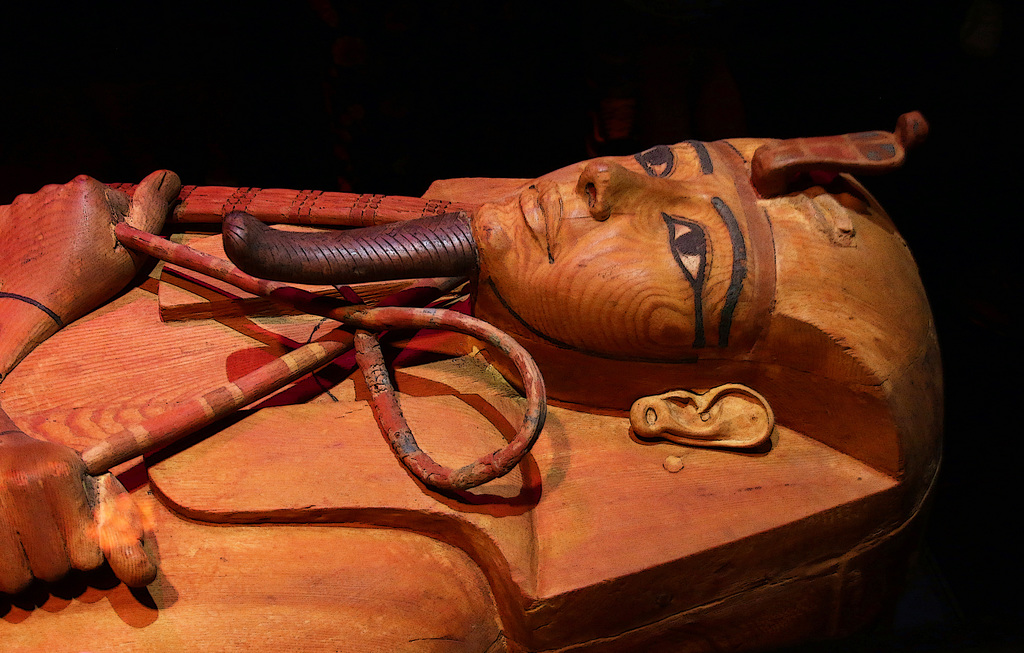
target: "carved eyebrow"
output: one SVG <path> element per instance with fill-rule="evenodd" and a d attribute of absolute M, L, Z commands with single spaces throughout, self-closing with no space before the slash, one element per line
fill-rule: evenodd
<path fill-rule="evenodd" d="M 697 155 L 701 166 L 701 170 L 704 175 L 713 174 L 714 170 L 714 165 L 707 148 L 703 142 L 694 140 L 687 140 L 685 142 L 693 147 Z"/>

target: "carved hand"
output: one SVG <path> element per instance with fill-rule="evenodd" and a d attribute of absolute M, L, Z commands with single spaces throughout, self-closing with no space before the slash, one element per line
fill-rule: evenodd
<path fill-rule="evenodd" d="M 127 250 L 117 242 L 114 232 L 116 224 L 123 221 L 147 232 L 156 233 L 161 230 L 169 205 L 178 195 L 181 180 L 171 171 L 157 171 L 146 177 L 138 187 L 133 198 L 110 189 L 95 179 L 82 175 L 64 185 L 50 185 L 31 195 L 19 195 L 9 207 L 0 205 L 0 378 L 4 378 L 30 351 L 65 325 L 93 310 L 125 287 L 135 276 L 145 262 L 145 257 Z"/>
<path fill-rule="evenodd" d="M 124 287 L 140 269 L 145 258 L 118 245 L 114 226 L 123 221 L 147 232 L 159 232 L 171 203 L 180 191 L 180 179 L 170 171 L 157 171 L 144 179 L 131 198 L 83 175 L 64 185 L 50 185 L 33 194 L 20 196 L 9 206 L 0 206 L 0 316 L 0 380 L 40 343 L 68 323 L 90 311 Z M 106 558 L 116 575 L 129 585 L 138 586 L 151 583 L 157 570 L 142 547 L 143 530 L 140 515 L 123 487 L 108 474 L 94 478 L 88 475 L 80 455 L 64 445 L 37 440 L 23 433 L 0 408 L 0 592 L 19 592 L 35 578 L 53 582 L 72 569 L 90 570 L 100 566 Z"/>
<path fill-rule="evenodd" d="M 99 567 L 106 558 L 117 577 L 130 586 L 144 586 L 155 579 L 156 567 L 143 547 L 144 531 L 140 514 L 121 484 L 109 473 L 96 478 L 89 476 L 79 455 L 67 446 L 35 439 L 20 431 L 0 408 L 0 592 L 14 593 L 24 590 L 34 578 L 55 582 L 73 569 L 90 570 Z"/>

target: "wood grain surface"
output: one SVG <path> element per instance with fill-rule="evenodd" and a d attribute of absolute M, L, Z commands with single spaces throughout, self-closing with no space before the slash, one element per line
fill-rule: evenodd
<path fill-rule="evenodd" d="M 433 185 L 427 199 L 483 205 L 473 222 L 483 262 L 473 298 L 476 313 L 514 335 L 537 358 L 554 399 L 542 437 L 513 473 L 472 490 L 439 492 L 426 487 L 397 462 L 366 403 L 370 392 L 347 357 L 172 448 L 116 470 L 146 517 L 148 546 L 160 564 L 160 575 L 147 589 L 129 591 L 101 570 L 0 600 L 0 639 L 9 650 L 251 650 L 686 651 L 763 648 L 846 633 L 873 618 L 896 587 L 915 541 L 938 467 L 942 385 L 934 329 L 912 258 L 890 219 L 857 182 L 843 175 L 765 199 L 729 180 L 748 177 L 754 152 L 769 141 L 746 139 L 677 146 L 564 169 L 539 180 L 449 180 Z M 266 315 L 248 299 L 206 281 L 165 268 L 43 342 L 0 384 L 0 404 L 26 434 L 83 449 L 212 388 L 234 381 L 333 326 L 310 316 Z M 467 337 L 415 337 L 398 356 L 394 374 L 404 413 L 423 450 L 443 465 L 456 466 L 506 444 L 524 415 L 518 377 L 486 344 Z M 643 440 L 631 432 L 627 410 L 635 399 L 677 389 L 699 393 L 726 383 L 743 383 L 768 401 L 776 421 L 768 443 L 752 450 L 701 449 Z M 615 258 L 609 275 L 547 276 L 546 264 L 573 250 L 512 243 L 506 253 L 486 217 L 517 216 L 512 233 L 553 239 L 559 228 L 532 219 L 552 208 L 553 187 L 560 195 L 568 229 L 593 247 L 573 260 L 596 266 L 594 255 L 617 238 L 641 247 L 661 277 L 618 275 L 633 259 Z M 654 330 L 651 305 L 628 300 L 647 279 L 655 286 L 671 276 L 673 316 Z M 671 170 L 687 174 L 692 194 L 678 197 Z M 609 310 L 597 288 L 609 289 L 630 310 Z M 216 242 L 189 237 L 214 254 Z M 552 296 L 529 303 L 544 288 Z"/>

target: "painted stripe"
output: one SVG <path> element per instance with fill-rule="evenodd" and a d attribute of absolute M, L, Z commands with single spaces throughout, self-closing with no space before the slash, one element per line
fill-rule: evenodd
<path fill-rule="evenodd" d="M 207 418 L 212 418 L 216 417 L 216 413 L 205 396 L 200 396 L 196 400 L 198 404 Z"/>
<path fill-rule="evenodd" d="M 61 318 L 53 311 L 41 303 L 29 297 L 14 293 L 4 292 L 0 292 L 0 298 L 6 298 L 13 299 L 27 303 L 39 309 L 45 313 L 62 329 L 65 325 L 65 324 Z"/>
<path fill-rule="evenodd" d="M 240 405 L 245 399 L 244 391 L 235 383 L 230 383 L 223 387 L 231 398 L 233 405 Z"/>
<path fill-rule="evenodd" d="M 304 352 L 300 350 L 296 350 L 288 354 L 281 356 L 278 360 L 285 365 L 290 373 L 295 373 L 299 370 L 303 363 L 303 362 L 300 358 Z"/>
<path fill-rule="evenodd" d="M 148 442 L 151 437 L 150 431 L 145 428 L 140 424 L 136 423 L 129 426 L 127 430 L 135 440 L 138 443 L 148 446 Z"/>
<path fill-rule="evenodd" d="M 735 153 L 738 158 L 745 164 L 749 163 L 746 158 L 731 142 L 727 141 L 719 141 L 727 146 L 731 151 Z"/>
<path fill-rule="evenodd" d="M 769 322 L 774 307 L 776 287 L 776 271 L 775 248 L 770 220 L 765 210 L 758 205 L 758 199 L 749 180 L 749 170 L 740 152 L 728 140 L 707 144 L 718 171 L 731 177 L 735 184 L 735 203 L 731 195 L 726 197 L 745 241 L 746 257 L 746 274 L 743 291 L 743 316 L 729 336 L 729 347 L 738 350 L 750 350 L 760 338 Z"/>

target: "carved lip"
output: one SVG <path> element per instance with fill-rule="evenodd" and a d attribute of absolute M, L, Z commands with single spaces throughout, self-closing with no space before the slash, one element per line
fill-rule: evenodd
<path fill-rule="evenodd" d="M 557 184 L 551 184 L 539 189 L 537 184 L 531 184 L 520 193 L 518 202 L 523 219 L 530 232 L 540 247 L 546 251 L 549 261 L 553 263 L 555 251 L 558 241 L 557 235 L 562 216 L 563 206 L 563 201 Z"/>

